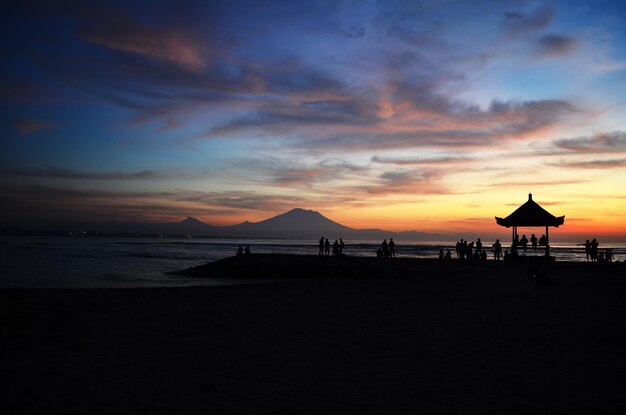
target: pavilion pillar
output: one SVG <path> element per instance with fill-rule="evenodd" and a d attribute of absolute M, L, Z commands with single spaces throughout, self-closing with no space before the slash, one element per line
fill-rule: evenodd
<path fill-rule="evenodd" d="M 512 246 L 511 253 L 513 256 L 513 252 L 517 252 L 516 238 L 517 234 L 517 226 L 513 226 L 512 241 L 511 248 Z"/>
<path fill-rule="evenodd" d="M 547 258 L 550 254 L 549 253 L 549 245 L 550 247 L 549 240 L 549 227 L 550 226 L 546 225 L 546 252 L 545 254 Z"/>

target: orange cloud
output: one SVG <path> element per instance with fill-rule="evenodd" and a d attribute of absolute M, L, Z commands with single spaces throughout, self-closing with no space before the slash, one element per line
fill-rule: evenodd
<path fill-rule="evenodd" d="M 207 62 L 205 56 L 206 47 L 177 28 L 157 28 L 148 26 L 133 20 L 128 17 L 116 16 L 115 20 L 109 20 L 93 23 L 81 29 L 79 34 L 85 41 L 103 46 L 112 49 L 142 55 L 154 59 L 171 62 L 191 68 L 201 69 L 205 67 Z"/>

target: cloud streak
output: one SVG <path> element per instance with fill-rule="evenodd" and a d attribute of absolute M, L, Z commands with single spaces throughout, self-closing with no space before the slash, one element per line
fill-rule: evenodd
<path fill-rule="evenodd" d="M 13 119 L 11 122 L 14 128 L 23 136 L 28 135 L 42 131 L 47 130 L 53 129 L 57 127 L 55 124 L 45 121 L 38 120 L 34 119 Z"/>
<path fill-rule="evenodd" d="M 566 150 L 573 152 L 590 153 L 612 151 L 626 151 L 626 131 L 614 131 L 612 132 L 605 132 L 599 133 L 589 136 L 583 136 L 571 138 L 564 138 L 556 140 L 552 143 L 556 148 Z"/>
<path fill-rule="evenodd" d="M 613 169 L 626 167 L 626 158 L 622 158 L 618 159 L 602 159 L 598 160 L 576 161 L 562 161 L 555 163 L 551 163 L 553 166 L 577 169 Z"/>
<path fill-rule="evenodd" d="M 545 56 L 561 56 L 566 55 L 575 50 L 578 45 L 578 41 L 575 38 L 553 34 L 547 34 L 540 37 L 538 41 L 539 51 L 540 55 Z"/>

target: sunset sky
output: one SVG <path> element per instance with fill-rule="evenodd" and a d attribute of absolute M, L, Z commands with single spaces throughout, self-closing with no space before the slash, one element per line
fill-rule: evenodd
<path fill-rule="evenodd" d="M 556 232 L 594 237 L 626 235 L 626 2 L 622 1 L 310 1 L 142 2 L 60 2 L 56 5 L 27 1 L 3 10 L 0 79 L 0 225 L 51 224 L 86 221 L 178 221 L 190 215 L 216 226 L 261 220 L 296 207 L 313 209 L 338 222 L 356 228 L 434 231 L 478 231 L 510 233 L 495 224 L 494 216 L 507 216 L 533 192 L 533 199 L 557 216 L 565 215 L 565 225 Z"/>

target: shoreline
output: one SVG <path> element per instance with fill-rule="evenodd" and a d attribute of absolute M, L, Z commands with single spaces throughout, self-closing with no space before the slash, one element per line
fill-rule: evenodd
<path fill-rule="evenodd" d="M 626 271 L 626 262 L 591 262 L 546 260 L 542 257 L 520 257 L 513 260 L 461 260 L 457 259 L 445 260 L 426 258 L 399 258 L 383 259 L 374 257 L 346 256 L 341 257 L 289 254 L 251 254 L 220 259 L 206 264 L 174 272 L 172 274 L 197 278 L 237 278 L 241 277 L 258 278 L 266 278 L 272 276 L 280 278 L 287 278 L 295 276 L 311 278 L 352 277 L 369 278 L 403 276 L 408 276 L 416 273 L 450 271 L 468 272 L 468 270 L 479 268 L 491 272 L 512 272 L 522 270 L 538 270 L 546 273 L 567 270 L 576 272 L 593 271 Z"/>

